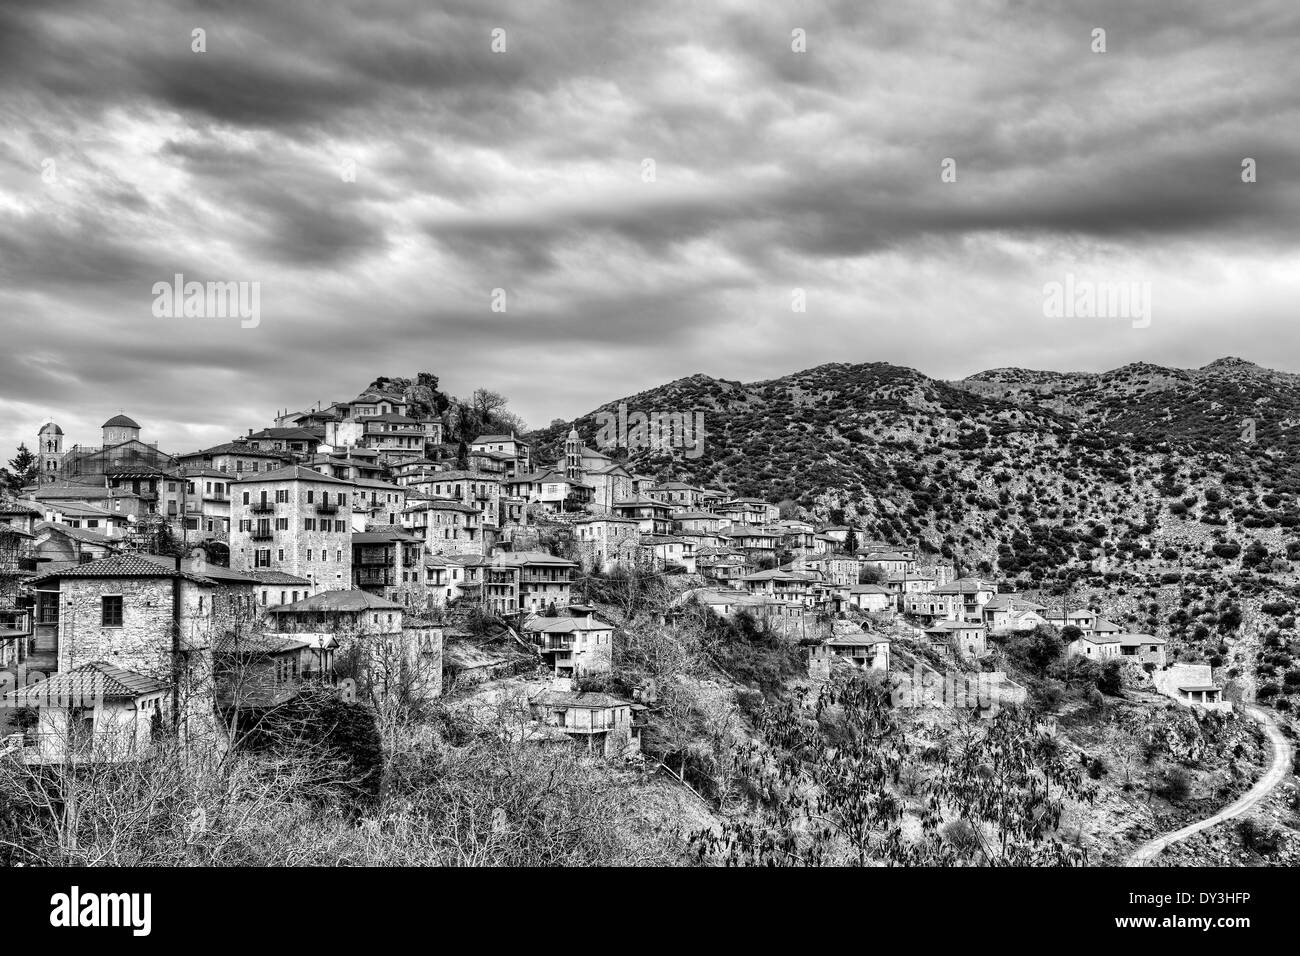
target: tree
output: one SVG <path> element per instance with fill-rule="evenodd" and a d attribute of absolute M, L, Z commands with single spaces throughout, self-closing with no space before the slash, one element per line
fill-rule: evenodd
<path fill-rule="evenodd" d="M 882 568 L 877 565 L 871 564 L 861 566 L 858 578 L 858 583 L 863 584 L 883 584 L 886 577 L 885 573 Z"/>
<path fill-rule="evenodd" d="M 849 528 L 846 535 L 844 546 L 845 552 L 849 554 L 856 554 L 858 547 L 858 537 L 856 532 L 853 528 Z"/>
<path fill-rule="evenodd" d="M 1007 645 L 1008 657 L 1041 676 L 1045 676 L 1048 668 L 1061 658 L 1065 650 L 1065 643 L 1050 629 L 1040 626 L 1029 633 L 1013 637 Z"/>
<path fill-rule="evenodd" d="M 814 702 L 791 698 L 765 705 L 756 723 L 764 745 L 751 743 L 735 752 L 736 772 L 755 796 L 754 812 L 726 820 L 720 828 L 694 833 L 690 839 L 701 858 L 737 865 L 813 866 L 843 864 L 949 865 L 966 861 L 994 865 L 1077 865 L 1084 862 L 1084 851 L 1056 837 L 1065 799 L 1091 800 L 1081 764 L 1025 711 L 1004 708 L 991 722 L 970 715 L 918 747 L 914 727 L 905 733 L 893 716 L 888 685 L 875 675 L 836 673 Z M 905 837 L 904 817 L 914 814 L 920 829 Z"/>
<path fill-rule="evenodd" d="M 40 477 L 39 460 L 24 444 L 20 444 L 17 449 L 17 453 L 9 462 L 10 469 L 0 468 L 0 482 L 9 493 L 17 495 L 25 487 L 36 483 Z"/>

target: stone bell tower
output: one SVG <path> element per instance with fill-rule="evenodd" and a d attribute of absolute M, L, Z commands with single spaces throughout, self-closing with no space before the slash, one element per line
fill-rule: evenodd
<path fill-rule="evenodd" d="M 64 453 L 63 444 L 64 435 L 60 426 L 53 422 L 48 422 L 39 429 L 37 446 L 40 469 L 39 483 L 44 484 L 54 481 L 57 477 Z"/>

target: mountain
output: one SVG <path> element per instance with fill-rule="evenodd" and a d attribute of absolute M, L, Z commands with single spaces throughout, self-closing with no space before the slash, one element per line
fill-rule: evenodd
<path fill-rule="evenodd" d="M 1289 573 L 1291 558 L 1299 557 L 1300 477 L 1294 464 L 1300 451 L 1300 377 L 1228 357 L 1192 371 L 1139 363 L 1102 373 L 994 369 L 949 383 L 889 363 L 828 364 L 766 381 L 745 383 L 695 375 L 606 404 L 579 419 L 533 432 L 538 462 L 556 460 L 570 426 L 593 448 L 598 445 L 601 412 L 702 412 L 705 432 L 703 452 L 692 458 L 684 448 L 606 451 L 644 473 L 792 503 L 814 520 L 855 521 L 871 536 L 918 543 L 923 550 L 957 560 L 964 570 L 999 574 L 1030 587 L 1078 573 L 1131 572 L 1152 580 L 1179 569 Z"/>

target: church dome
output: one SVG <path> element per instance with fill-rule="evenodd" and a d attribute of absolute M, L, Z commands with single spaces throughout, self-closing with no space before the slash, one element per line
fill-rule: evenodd
<path fill-rule="evenodd" d="M 58 435 L 62 435 L 63 432 L 60 426 L 53 422 L 49 422 L 40 428 L 38 434 L 52 433 Z"/>
<path fill-rule="evenodd" d="M 141 426 L 131 418 L 122 414 L 120 414 L 110 419 L 103 424 L 102 428 L 121 427 L 139 429 Z"/>

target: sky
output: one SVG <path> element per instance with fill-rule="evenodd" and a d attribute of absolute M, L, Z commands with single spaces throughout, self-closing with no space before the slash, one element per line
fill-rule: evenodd
<path fill-rule="evenodd" d="M 0 461 L 52 418 L 72 443 L 97 444 L 102 421 L 123 410 L 167 451 L 191 451 L 270 424 L 276 410 L 349 399 L 377 376 L 434 372 L 453 395 L 495 389 L 532 428 L 692 373 L 753 382 L 829 362 L 891 361 L 945 379 L 1003 366 L 1099 371 L 1138 361 L 1194 368 L 1226 355 L 1300 371 L 1295 304 L 1300 297 L 1300 4 L 1265 2 L 839 2 L 590 3 L 519 0 L 158 4 L 132 0 L 5 0 L 0 18 Z M 259 303 L 255 316 L 167 314 L 160 287 L 184 282 L 236 283 Z M 1068 282 L 1147 291 L 1144 316 L 1046 308 L 1048 288 Z"/>

